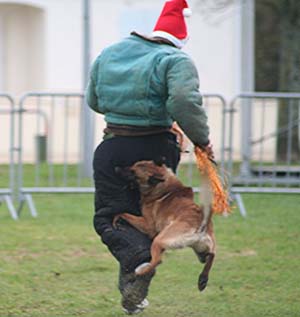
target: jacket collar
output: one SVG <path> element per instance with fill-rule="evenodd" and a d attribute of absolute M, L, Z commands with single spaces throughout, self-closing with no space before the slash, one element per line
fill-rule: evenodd
<path fill-rule="evenodd" d="M 136 36 L 145 40 L 148 41 L 159 44 L 165 44 L 169 45 L 173 47 L 176 47 L 173 43 L 166 39 L 159 37 L 154 37 L 143 35 L 140 34 L 134 31 L 129 34 Z"/>

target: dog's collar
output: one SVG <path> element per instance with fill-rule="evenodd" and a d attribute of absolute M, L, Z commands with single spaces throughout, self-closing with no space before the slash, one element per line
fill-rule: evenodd
<path fill-rule="evenodd" d="M 186 191 L 188 189 L 190 192 L 191 188 L 185 187 L 187 188 L 179 188 L 178 190 L 178 188 L 172 191 L 170 191 L 161 197 L 156 200 L 159 202 L 160 202 L 164 200 L 170 196 L 174 194 L 176 194 L 180 192 Z"/>
<path fill-rule="evenodd" d="M 157 202 L 160 202 L 164 200 L 174 193 L 175 192 L 168 192 L 168 193 L 158 199 L 157 198 Z"/>

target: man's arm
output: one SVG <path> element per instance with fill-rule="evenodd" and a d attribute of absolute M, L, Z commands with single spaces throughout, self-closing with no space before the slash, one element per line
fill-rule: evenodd
<path fill-rule="evenodd" d="M 96 79 L 98 68 L 97 60 L 92 67 L 90 74 L 90 78 L 87 86 L 85 94 L 87 103 L 90 108 L 96 112 L 101 113 L 98 106 L 98 100 L 96 92 Z"/>
<path fill-rule="evenodd" d="M 204 108 L 202 105 L 202 97 L 199 91 L 199 81 L 197 69 L 188 56 L 181 56 L 169 61 L 167 73 L 168 97 L 166 105 L 168 111 L 171 116 L 178 124 L 188 137 L 194 144 L 205 148 L 209 143 L 209 128 L 207 122 L 207 116 Z"/>

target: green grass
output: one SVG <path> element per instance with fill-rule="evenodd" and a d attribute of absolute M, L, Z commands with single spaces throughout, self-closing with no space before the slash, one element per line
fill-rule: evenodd
<path fill-rule="evenodd" d="M 299 195 L 243 195 L 248 214 L 246 219 L 242 218 L 237 209 L 227 218 L 216 216 L 214 219 L 217 242 L 217 255 L 207 288 L 203 293 L 199 293 L 197 286 L 198 275 L 203 266 L 197 260 L 191 249 L 175 250 L 167 253 L 152 283 L 149 296 L 150 307 L 139 316 L 152 317 L 196 317 L 200 316 L 213 317 L 296 317 L 300 315 L 300 199 Z M 122 316 L 119 303 L 120 297 L 117 289 L 118 265 L 94 232 L 92 225 L 93 207 L 93 195 L 38 195 L 34 197 L 39 216 L 37 219 L 30 218 L 28 209 L 24 209 L 19 221 L 12 221 L 4 204 L 0 206 L 0 317 L 41 317 L 82 316 L 91 317 Z"/>

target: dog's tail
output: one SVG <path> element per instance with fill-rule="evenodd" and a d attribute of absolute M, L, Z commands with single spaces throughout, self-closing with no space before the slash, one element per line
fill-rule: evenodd
<path fill-rule="evenodd" d="M 201 232 L 205 230 L 212 216 L 212 209 L 213 193 L 210 185 L 209 180 L 207 175 L 203 175 L 202 180 L 200 195 L 200 202 L 202 203 L 203 207 L 203 220 L 201 224 L 200 231 Z"/>

